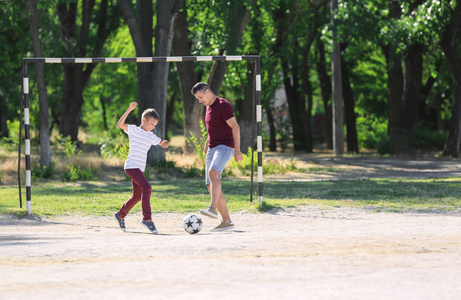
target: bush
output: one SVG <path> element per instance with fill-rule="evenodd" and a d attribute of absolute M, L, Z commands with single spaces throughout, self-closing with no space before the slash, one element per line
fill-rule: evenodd
<path fill-rule="evenodd" d="M 0 138 L 0 147 L 1 147 L 5 149 L 10 152 L 12 152 L 16 150 L 19 144 L 18 141 L 13 140 L 12 138 L 11 138 L 4 137 Z"/>
<path fill-rule="evenodd" d="M 42 178 L 49 178 L 53 177 L 56 173 L 56 171 L 53 163 L 51 163 L 49 167 L 43 166 L 42 168 L 40 164 L 41 163 L 37 163 L 36 167 L 32 168 L 31 172 L 33 177 L 41 179 Z"/>
<path fill-rule="evenodd" d="M 194 166 L 187 168 L 182 168 L 182 177 L 185 178 L 189 178 L 204 177 L 205 173 L 204 175 L 205 171 L 204 168 L 198 168 Z"/>
<path fill-rule="evenodd" d="M 298 171 L 296 164 L 296 160 L 292 159 L 288 164 L 282 162 L 278 162 L 270 160 L 263 160 L 263 174 L 270 175 L 276 174 L 280 174 L 291 171 Z M 251 154 L 243 154 L 243 161 L 237 162 L 232 158 L 225 170 L 228 176 L 233 174 L 232 169 L 238 169 L 242 175 L 251 175 Z M 257 170 L 258 166 L 258 162 L 257 158 L 258 154 L 257 151 L 253 151 L 253 170 Z M 248 148 L 248 153 L 251 153 L 251 147 Z M 264 153 L 263 156 L 264 159 Z"/>
<path fill-rule="evenodd" d="M 207 133 L 205 124 L 203 120 L 200 120 L 200 122 L 201 138 L 199 140 L 190 130 L 189 134 L 190 136 L 186 138 L 186 142 L 191 145 L 194 149 L 194 151 L 196 159 L 196 164 L 200 165 L 204 165 L 205 163 L 205 159 L 206 159 L 204 150 L 205 142 L 207 139 Z"/>
<path fill-rule="evenodd" d="M 65 172 L 61 175 L 61 179 L 66 182 L 82 180 L 83 181 L 90 181 L 98 178 L 97 177 L 96 174 L 97 170 L 91 166 L 87 166 L 89 167 L 87 169 L 83 169 L 79 166 L 76 167 L 72 164 L 70 164 Z"/>
<path fill-rule="evenodd" d="M 115 130 L 110 130 L 105 133 L 105 137 L 100 146 L 101 156 L 105 158 L 114 157 L 122 159 L 126 159 L 128 155 L 129 151 L 129 142 L 127 138 L 127 135 L 123 133 L 123 131 L 113 129 Z"/>
<path fill-rule="evenodd" d="M 76 143 L 72 141 L 70 136 L 63 137 L 60 135 L 58 135 L 57 138 L 58 145 L 61 152 L 68 158 L 69 158 L 75 155 L 80 155 L 82 151 L 80 151 L 76 153 L 77 147 Z"/>
<path fill-rule="evenodd" d="M 356 121 L 357 123 L 357 136 L 360 148 L 372 149 L 376 149 L 381 154 L 386 154 L 390 152 L 390 148 L 387 136 L 388 127 L 387 120 L 383 118 L 376 118 L 372 117 L 368 118 L 364 117 L 358 117 Z"/>
<path fill-rule="evenodd" d="M 447 138 L 448 132 L 440 132 L 426 127 L 424 123 L 418 122 L 411 134 L 409 138 L 409 146 L 416 148 L 431 148 L 439 150 L 443 149 Z"/>

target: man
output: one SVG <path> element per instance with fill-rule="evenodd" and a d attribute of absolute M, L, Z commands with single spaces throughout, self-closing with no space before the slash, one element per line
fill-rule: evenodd
<path fill-rule="evenodd" d="M 222 191 L 221 179 L 224 168 L 233 156 L 237 162 L 242 160 L 243 156 L 240 150 L 240 128 L 233 113 L 232 107 L 228 101 L 215 95 L 208 84 L 200 82 L 193 86 L 191 92 L 197 99 L 202 104 L 206 106 L 206 111 L 205 122 L 208 135 L 205 147 L 206 159 L 205 174 L 206 184 L 211 196 L 211 205 L 205 209 L 201 209 L 200 213 L 212 218 L 218 218 L 216 209 L 220 212 L 222 219 L 222 223 L 210 231 L 221 231 L 235 228 L 228 212 L 225 196 Z"/>

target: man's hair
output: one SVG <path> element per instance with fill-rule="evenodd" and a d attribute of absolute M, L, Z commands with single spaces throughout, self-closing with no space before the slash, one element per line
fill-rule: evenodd
<path fill-rule="evenodd" d="M 195 95 L 199 91 L 203 93 L 207 90 L 210 90 L 211 93 L 212 91 L 210 87 L 207 83 L 202 82 L 198 82 L 192 87 L 191 91 L 192 95 Z"/>
<path fill-rule="evenodd" d="M 142 114 L 142 118 L 153 118 L 157 120 L 160 120 L 159 116 L 155 109 L 151 108 L 150 109 L 146 109 Z"/>

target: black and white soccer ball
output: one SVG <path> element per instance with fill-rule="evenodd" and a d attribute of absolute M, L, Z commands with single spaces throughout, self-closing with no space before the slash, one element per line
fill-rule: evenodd
<path fill-rule="evenodd" d="M 185 230 L 187 232 L 191 234 L 195 234 L 199 232 L 203 227 L 203 223 L 200 217 L 194 214 L 190 214 L 186 216 L 183 221 L 183 227 Z"/>

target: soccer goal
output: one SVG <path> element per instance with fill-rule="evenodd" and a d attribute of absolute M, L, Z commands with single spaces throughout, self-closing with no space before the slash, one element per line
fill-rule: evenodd
<path fill-rule="evenodd" d="M 261 64 L 259 55 L 245 55 L 241 56 L 180 56 L 158 57 L 142 57 L 120 58 L 23 58 L 23 94 L 21 108 L 21 112 L 23 106 L 24 118 L 25 142 L 25 161 L 26 199 L 27 211 L 29 215 L 32 213 L 32 198 L 31 193 L 32 189 L 30 153 L 31 148 L 30 141 L 30 121 L 29 98 L 29 88 L 28 63 L 55 63 L 59 64 L 70 63 L 122 63 L 129 62 L 144 63 L 167 62 L 174 62 L 178 63 L 186 61 L 255 61 L 255 90 L 253 102 L 256 109 L 254 125 L 256 125 L 257 137 L 258 169 L 257 167 L 258 189 L 258 199 L 261 204 L 263 200 L 263 180 L 262 157 L 262 116 L 261 93 Z M 253 148 L 252 146 L 251 188 L 250 197 L 252 197 L 253 191 Z M 21 159 L 19 157 L 18 166 L 18 172 L 19 194 L 21 199 L 20 163 Z M 19 156 L 21 152 L 21 139 L 19 142 Z"/>

